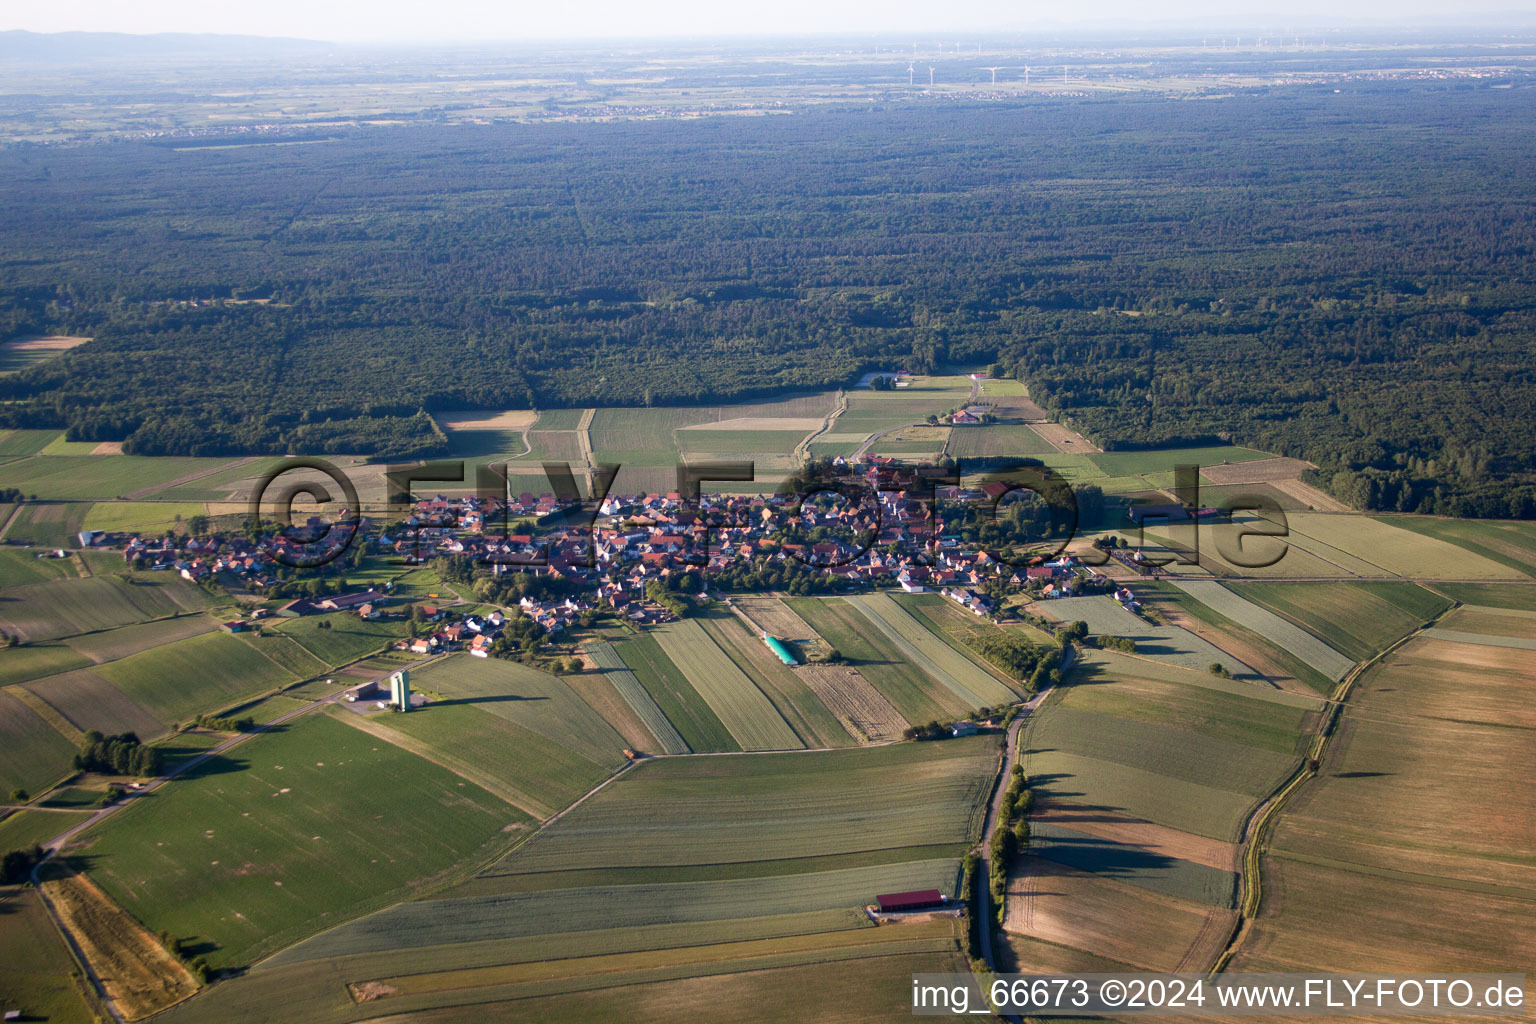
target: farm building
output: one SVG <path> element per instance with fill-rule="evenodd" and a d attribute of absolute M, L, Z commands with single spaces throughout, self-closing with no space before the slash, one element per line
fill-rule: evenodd
<path fill-rule="evenodd" d="M 943 906 L 947 901 L 941 892 L 935 889 L 878 895 L 877 900 L 878 909 L 883 913 L 889 913 L 930 909 Z"/>
<path fill-rule="evenodd" d="M 798 665 L 798 660 L 785 644 L 778 638 L 765 634 L 764 642 L 783 663 L 792 667 Z"/>
<path fill-rule="evenodd" d="M 368 681 L 357 685 L 345 691 L 343 699 L 349 703 L 370 697 L 377 693 L 378 689 L 376 682 Z"/>

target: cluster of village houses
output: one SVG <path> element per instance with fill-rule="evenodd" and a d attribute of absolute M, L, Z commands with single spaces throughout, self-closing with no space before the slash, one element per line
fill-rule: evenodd
<path fill-rule="evenodd" d="M 466 556 L 495 575 L 525 573 L 570 581 L 559 599 L 522 598 L 520 611 L 556 636 L 584 611 L 602 604 L 638 623 L 665 621 L 670 613 L 645 597 L 648 584 L 693 571 L 701 579 L 744 562 L 807 564 L 838 579 L 847 591 L 890 585 L 911 593 L 938 592 L 980 617 L 998 611 L 985 592 L 995 580 L 1048 599 L 1111 587 L 1108 579 L 1069 556 L 1026 566 L 1008 565 L 961 543 L 932 512 L 934 501 L 984 501 L 997 494 L 942 486 L 921 488 L 913 470 L 870 456 L 850 476 L 864 485 L 862 501 L 816 503 L 790 495 L 707 495 L 693 504 L 677 493 L 607 498 L 595 510 L 561 506 L 552 495 L 520 494 L 503 506 L 474 496 L 424 498 L 388 527 L 374 533 L 366 519 L 358 523 L 359 542 L 413 565 L 444 556 Z M 174 571 L 191 581 L 219 580 L 257 591 L 279 581 L 279 566 L 306 559 L 314 561 L 349 544 L 348 532 L 334 529 L 321 540 L 305 544 L 285 536 L 192 538 L 163 536 L 80 535 L 83 547 L 121 544 L 129 563 Z M 482 655 L 503 627 L 500 614 L 446 621 L 425 641 L 428 649 L 465 647 Z M 284 610 L 292 615 L 351 610 L 366 619 L 386 615 L 390 594 L 370 590 L 290 603 Z M 821 526 L 845 539 L 802 544 L 784 539 L 791 523 L 801 537 Z M 502 523 L 528 524 L 569 517 L 572 525 L 528 528 L 528 532 L 502 532 Z M 447 620 L 444 609 L 424 606 L 421 611 L 434 621 Z"/>

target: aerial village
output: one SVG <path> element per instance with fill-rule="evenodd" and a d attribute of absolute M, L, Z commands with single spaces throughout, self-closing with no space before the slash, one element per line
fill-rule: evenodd
<path fill-rule="evenodd" d="M 601 608 L 639 627 L 675 618 L 659 593 L 690 587 L 699 593 L 727 578 L 725 589 L 746 589 L 730 571 L 746 566 L 819 577 L 823 593 L 887 588 L 939 593 L 981 618 L 1006 614 L 998 598 L 1020 593 L 1039 600 L 1110 591 L 1126 607 L 1136 607 L 1134 592 L 1072 554 L 1005 562 L 948 531 L 943 509 L 957 502 L 995 502 L 1008 487 L 995 482 L 972 489 L 923 482 L 922 469 L 880 456 L 862 456 L 855 465 L 839 458 L 832 468 L 864 486 L 871 501 L 817 504 L 796 494 L 707 495 L 692 503 L 679 493 L 607 497 L 595 508 L 561 503 L 551 494 L 510 496 L 504 505 L 474 495 L 422 498 L 381 525 L 343 511 L 335 528 L 311 519 L 315 540 L 276 529 L 257 534 L 155 535 L 85 531 L 78 537 L 81 547 L 122 550 L 129 568 L 175 572 L 188 580 L 251 595 L 267 594 L 294 576 L 290 566 L 324 565 L 358 549 L 412 567 L 452 558 L 494 578 L 520 572 L 558 584 L 550 597 L 521 596 L 515 610 L 535 623 L 546 637 L 556 638 L 583 614 Z M 415 612 L 433 628 L 426 634 L 401 641 L 401 648 L 424 654 L 463 650 L 484 658 L 509 621 L 502 613 L 455 615 L 450 607 L 422 604 Z M 296 598 L 276 610 L 281 616 L 351 611 L 366 620 L 391 617 L 389 591 L 369 588 Z M 1113 559 L 1136 574 L 1153 575 L 1156 571 L 1139 551 L 1111 545 L 1097 561 Z M 229 631 L 245 630 L 266 611 L 258 608 L 249 619 L 224 624 Z"/>

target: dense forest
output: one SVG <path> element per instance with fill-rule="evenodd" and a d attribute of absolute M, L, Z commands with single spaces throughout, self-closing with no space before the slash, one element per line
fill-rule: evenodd
<path fill-rule="evenodd" d="M 907 105 L 693 121 L 356 129 L 314 144 L 185 151 L 140 142 L 0 150 L 6 246 L 0 257 L 0 336 L 62 332 L 95 340 L 0 381 L 0 418 L 12 425 L 62 425 L 77 439 L 118 440 L 137 453 L 361 452 L 403 458 L 442 452 L 446 442 L 426 413 L 446 408 L 698 403 L 843 384 L 866 369 L 1002 362 L 1042 402 L 1110 449 L 1225 439 L 1313 460 L 1323 485 L 1357 506 L 1491 516 L 1536 515 L 1536 103 L 1527 88 L 1396 82 L 1348 89 L 1275 88 L 1213 100 L 1135 98 Z"/>

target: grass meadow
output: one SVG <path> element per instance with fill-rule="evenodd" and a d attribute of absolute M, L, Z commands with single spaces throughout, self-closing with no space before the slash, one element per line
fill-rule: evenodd
<path fill-rule="evenodd" d="M 216 967 L 239 966 L 357 913 L 399 899 L 462 864 L 489 856 L 507 844 L 506 826 L 524 819 L 515 810 L 445 769 L 319 714 L 248 742 L 231 756 L 212 759 L 149 796 L 138 799 L 93 831 L 83 849 L 92 879 L 153 931 L 165 930 L 210 947 L 204 955 Z"/>

